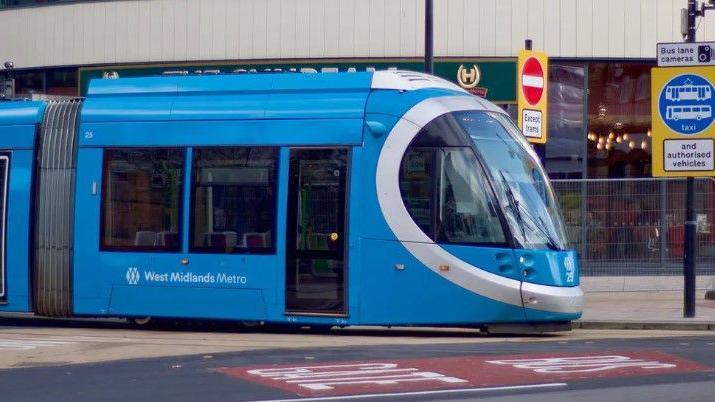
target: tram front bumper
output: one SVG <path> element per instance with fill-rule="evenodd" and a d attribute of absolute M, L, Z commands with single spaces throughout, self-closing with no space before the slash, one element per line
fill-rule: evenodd
<path fill-rule="evenodd" d="M 583 304 L 584 294 L 582 290 L 579 286 L 571 287 L 563 287 L 551 286 L 522 282 L 521 289 L 521 294 L 524 307 L 536 310 L 554 313 L 575 314 L 580 314 L 583 309 Z"/>

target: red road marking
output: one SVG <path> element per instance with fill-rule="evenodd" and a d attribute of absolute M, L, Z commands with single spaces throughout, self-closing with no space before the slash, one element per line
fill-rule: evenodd
<path fill-rule="evenodd" d="M 582 353 L 494 356 L 479 356 L 373 361 L 332 362 L 321 364 L 297 365 L 281 365 L 222 368 L 217 370 L 230 376 L 286 390 L 301 396 L 321 396 L 419 391 L 534 384 L 570 380 L 584 380 L 602 378 L 692 372 L 709 370 L 710 368 L 689 360 L 654 351 L 607 353 Z"/>
<path fill-rule="evenodd" d="M 540 100 L 542 96 L 544 87 L 544 71 L 539 60 L 533 57 L 529 57 L 525 62 L 521 73 L 522 91 L 526 100 L 532 105 L 536 105 Z"/>

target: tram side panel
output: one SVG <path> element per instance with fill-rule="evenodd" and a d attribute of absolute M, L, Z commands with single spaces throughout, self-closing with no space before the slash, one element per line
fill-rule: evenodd
<path fill-rule="evenodd" d="M 8 102 L 1 105 L 0 128 L 0 166 L 3 170 L 1 183 L 4 187 L 2 191 L 4 211 L 4 217 L 2 239 L 2 263 L 0 267 L 0 311 L 11 312 L 32 312 L 30 259 L 31 249 L 31 227 L 34 161 L 34 146 L 38 124 L 42 121 L 44 104 L 40 102 Z"/>
<path fill-rule="evenodd" d="M 262 320 L 273 317 L 266 308 L 277 304 L 272 282 L 278 282 L 277 270 L 282 267 L 282 254 L 239 254 L 193 251 L 191 233 L 194 184 L 193 156 L 201 150 L 221 145 L 222 149 L 245 146 L 235 139 L 235 133 L 256 130 L 256 123 L 195 121 L 191 122 L 123 122 L 102 124 L 86 122 L 82 127 L 82 132 L 92 132 L 92 138 L 82 138 L 78 155 L 77 208 L 75 240 L 78 245 L 75 260 L 75 313 L 83 315 L 136 316 Z M 145 153 L 162 152 L 170 149 L 181 165 L 181 183 L 175 211 L 179 216 L 172 226 L 163 231 L 152 226 L 147 212 L 151 207 L 130 204 L 122 195 L 122 189 L 141 192 L 153 187 L 164 188 L 166 175 L 159 172 L 141 172 L 129 180 L 121 170 L 134 162 L 110 156 L 124 152 Z M 127 213 L 140 215 L 133 220 L 129 243 L 109 246 L 102 240 L 112 233 L 121 234 L 121 228 L 113 231 L 109 224 L 119 227 Z M 283 192 L 287 177 L 280 176 L 278 185 Z M 282 166 L 287 154 L 276 148 Z M 200 132 L 210 132 L 213 136 L 197 137 Z M 172 133 L 162 138 L 156 133 Z M 278 220 L 284 220 L 284 213 L 279 213 Z M 119 211 L 109 204 L 114 201 Z M 284 246 L 279 242 L 279 251 Z M 110 164 L 114 170 L 108 171 Z"/>
<path fill-rule="evenodd" d="M 290 155 L 295 148 L 318 148 L 347 149 L 361 143 L 362 118 L 371 75 L 365 73 L 345 76 L 301 75 L 227 76 L 218 81 L 212 77 L 168 78 L 154 79 L 97 80 L 92 83 L 82 114 L 78 167 L 77 196 L 74 312 L 83 315 L 148 316 L 286 321 L 286 207 Z M 205 148 L 253 147 L 273 147 L 279 150 L 279 185 L 275 198 L 280 201 L 275 219 L 275 251 L 260 253 L 249 251 L 232 253 L 197 249 L 194 243 L 213 233 L 189 232 L 194 224 L 192 214 L 195 186 L 192 158 Z M 178 229 L 146 224 L 140 227 L 139 215 L 154 216 L 120 196 L 122 186 L 134 185 L 126 178 L 125 168 L 132 169 L 133 161 L 118 160 L 113 164 L 117 173 L 104 174 L 109 156 L 130 148 L 134 152 L 168 148 L 180 150 L 183 166 L 181 200 L 171 211 L 179 211 L 181 225 Z M 104 247 L 101 242 L 112 230 L 102 216 L 109 199 L 124 204 L 125 214 L 109 215 L 117 225 L 131 218 L 131 227 L 117 231 L 122 247 Z M 163 188 L 164 175 L 147 167 L 144 173 L 144 192 Z M 333 319 L 296 314 L 294 322 L 315 321 L 335 323 Z M 158 250 L 154 245 L 167 243 L 172 238 L 173 248 Z M 198 87 L 217 94 L 209 96 L 205 94 L 191 95 Z M 327 89 L 328 96 L 315 92 L 316 86 Z M 332 91 L 334 85 L 347 86 L 345 91 Z M 241 91 L 223 93 L 232 86 Z M 279 88 L 270 95 L 265 88 Z M 219 284 L 219 276 L 231 278 Z M 178 85 L 177 93 L 168 89 Z M 135 91 L 137 86 L 146 90 Z"/>
<path fill-rule="evenodd" d="M 29 255 L 30 224 L 31 216 L 30 209 L 31 203 L 31 194 L 33 151 L 30 149 L 16 150 L 9 153 L 9 177 L 7 191 L 7 201 L 5 234 L 6 238 L 5 248 L 6 258 L 5 264 L 7 285 L 5 290 L 7 297 L 7 306 L 10 311 L 28 312 L 32 310 L 30 283 L 31 277 Z M 4 307 L 0 303 L 0 308 Z"/>
<path fill-rule="evenodd" d="M 27 312 L 32 310 L 31 302 L 30 283 L 31 277 L 29 256 L 31 194 L 33 152 L 32 149 L 15 149 L 11 151 L 0 152 L 0 158 L 7 158 L 8 168 L 5 217 L 4 251 L 5 255 L 3 281 L 0 300 L 0 311 Z"/>
<path fill-rule="evenodd" d="M 99 219 L 100 209 L 102 161 L 103 150 L 99 148 L 80 148 L 77 153 L 75 233 L 74 275 L 73 285 L 74 293 L 73 305 L 75 314 L 95 315 L 99 316 L 108 315 L 108 301 L 111 295 L 111 288 L 105 285 L 116 279 L 116 275 L 106 267 L 106 259 L 101 258 L 97 252 L 99 237 Z"/>
<path fill-rule="evenodd" d="M 525 319 L 523 306 L 500 302 L 470 291 L 449 280 L 453 273 L 449 271 L 435 272 L 409 252 L 410 241 L 399 241 L 387 223 L 379 202 L 376 190 L 376 178 L 393 172 L 377 172 L 377 163 L 389 132 L 401 120 L 397 117 L 379 113 L 367 113 L 366 120 L 369 125 L 385 127 L 386 131 L 379 136 L 368 129 L 365 135 L 362 186 L 365 192 L 360 202 L 364 206 L 361 210 L 362 234 L 361 249 L 374 251 L 361 253 L 360 264 L 362 269 L 360 286 L 361 322 L 367 324 L 439 324 L 443 325 L 454 324 L 470 325 L 493 322 L 519 322 Z M 497 270 L 498 265 L 513 264 L 512 250 L 475 247 L 467 247 L 471 250 L 455 253 L 473 263 L 482 262 L 487 269 Z M 400 102 L 388 98 L 401 96 L 396 93 L 372 94 L 380 103 L 395 104 Z M 515 300 L 520 300 L 518 284 L 513 290 Z"/>

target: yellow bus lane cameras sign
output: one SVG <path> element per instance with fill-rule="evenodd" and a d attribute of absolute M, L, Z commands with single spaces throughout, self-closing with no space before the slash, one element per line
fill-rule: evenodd
<path fill-rule="evenodd" d="M 651 93 L 653 152 L 653 177 L 715 176 L 715 127 L 713 123 L 715 119 L 715 67 L 668 67 L 664 68 L 653 68 L 651 76 Z"/>
<path fill-rule="evenodd" d="M 525 137 L 532 143 L 546 143 L 547 139 L 548 60 L 547 53 L 523 50 L 518 55 L 517 83 L 518 103 L 518 125 Z"/>

